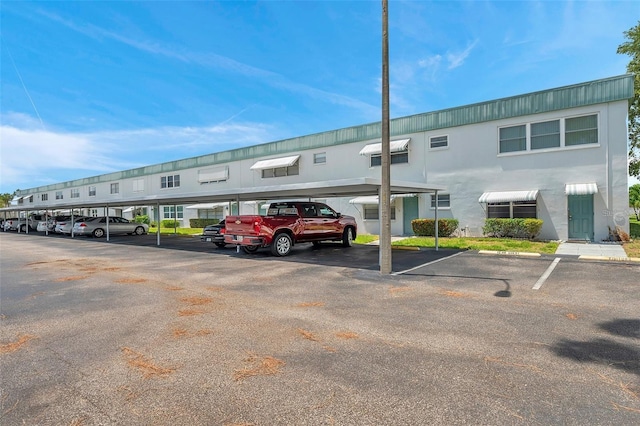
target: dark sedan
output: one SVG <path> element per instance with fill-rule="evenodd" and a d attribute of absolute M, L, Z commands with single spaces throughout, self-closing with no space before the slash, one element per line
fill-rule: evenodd
<path fill-rule="evenodd" d="M 203 233 L 201 237 L 201 241 L 206 242 L 212 242 L 218 247 L 223 247 L 227 244 L 224 242 L 225 226 L 225 221 L 224 219 L 217 224 L 207 226 L 203 229 Z"/>

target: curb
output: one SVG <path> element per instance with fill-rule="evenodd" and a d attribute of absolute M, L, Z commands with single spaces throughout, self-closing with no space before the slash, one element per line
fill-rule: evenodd
<path fill-rule="evenodd" d="M 420 251 L 420 247 L 414 246 L 393 246 L 392 244 L 391 248 L 394 250 L 401 250 L 416 251 Z"/>
<path fill-rule="evenodd" d="M 522 252 L 502 251 L 480 250 L 478 252 L 479 254 L 500 255 L 512 256 L 533 257 L 541 257 L 541 253 Z"/>
<path fill-rule="evenodd" d="M 581 255 L 577 258 L 580 260 L 600 260 L 605 261 L 626 262 L 640 262 L 640 258 L 618 257 L 597 256 L 587 255 Z"/>

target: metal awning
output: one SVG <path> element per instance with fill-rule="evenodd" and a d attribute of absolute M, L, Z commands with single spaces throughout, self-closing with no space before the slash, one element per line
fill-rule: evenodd
<path fill-rule="evenodd" d="M 381 154 L 382 150 L 382 143 L 367 144 L 360 152 L 359 155 L 374 155 Z M 390 141 L 390 152 L 396 152 L 405 151 L 410 141 L 410 138 L 406 139 Z"/>
<path fill-rule="evenodd" d="M 529 190 L 527 191 L 511 191 L 491 192 L 487 192 L 483 193 L 479 199 L 479 203 L 494 203 L 507 202 L 530 201 L 535 201 L 538 195 L 539 190 Z"/>
<path fill-rule="evenodd" d="M 271 159 L 257 161 L 254 165 L 249 168 L 252 170 L 261 170 L 277 168 L 284 167 L 289 167 L 293 165 L 297 162 L 300 157 L 300 155 L 291 156 Z"/>
<path fill-rule="evenodd" d="M 565 185 L 565 195 L 588 195 L 598 193 L 597 183 L 582 183 L 580 184 L 569 184 Z"/>
<path fill-rule="evenodd" d="M 133 212 L 134 208 L 135 207 L 130 207 L 123 209 L 123 213 Z"/>
<path fill-rule="evenodd" d="M 350 204 L 379 204 L 379 196 L 360 196 L 362 197 L 357 197 L 350 200 L 349 201 Z M 394 194 L 390 196 L 391 201 L 397 198 L 415 197 L 418 195 L 414 193 L 409 193 L 405 194 Z"/>
<path fill-rule="evenodd" d="M 187 209 L 214 209 L 217 207 L 221 207 L 228 206 L 229 202 L 220 202 L 216 203 L 204 203 L 191 205 L 184 207 Z"/>

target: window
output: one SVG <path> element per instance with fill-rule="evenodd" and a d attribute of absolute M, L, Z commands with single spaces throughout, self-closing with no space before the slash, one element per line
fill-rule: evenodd
<path fill-rule="evenodd" d="M 44 193 L 46 194 L 41 194 L 41 200 L 44 201 L 48 201 L 48 194 Z"/>
<path fill-rule="evenodd" d="M 561 146 L 560 135 L 560 120 L 555 120 L 539 123 L 531 123 L 531 150 L 551 148 L 558 148 Z"/>
<path fill-rule="evenodd" d="M 379 205 L 363 205 L 364 211 L 364 220 L 379 220 Z M 392 205 L 390 212 L 390 220 L 396 220 L 395 206 Z"/>
<path fill-rule="evenodd" d="M 34 198 L 32 194 L 29 198 L 29 203 L 33 203 L 33 200 Z"/>
<path fill-rule="evenodd" d="M 78 198 L 80 197 L 80 193 L 79 189 L 71 189 L 70 192 L 70 197 L 73 198 Z"/>
<path fill-rule="evenodd" d="M 597 144 L 598 142 L 597 115 L 586 116 L 571 118 L 567 118 L 565 121 L 565 146 L 570 146 L 586 144 Z"/>
<path fill-rule="evenodd" d="M 90 197 L 95 196 L 96 196 L 96 186 L 89 186 L 88 189 L 88 194 Z"/>
<path fill-rule="evenodd" d="M 291 166 L 274 168 L 272 169 L 262 169 L 262 178 L 266 178 L 281 177 L 288 176 L 299 175 L 299 166 L 297 162 Z"/>
<path fill-rule="evenodd" d="M 110 186 L 110 193 L 113 194 L 118 194 L 119 192 L 119 183 L 111 183 Z"/>
<path fill-rule="evenodd" d="M 448 136 L 444 136 L 431 137 L 430 139 L 430 149 L 447 148 L 448 146 Z"/>
<path fill-rule="evenodd" d="M 450 194 L 441 194 L 439 193 L 437 199 L 438 197 L 438 209 L 441 209 L 446 208 L 444 209 L 450 208 Z M 435 195 L 431 195 L 431 209 L 435 209 Z"/>
<path fill-rule="evenodd" d="M 167 176 L 162 176 L 161 179 L 161 188 L 165 189 L 166 188 L 175 188 L 180 187 L 180 175 L 169 175 Z"/>
<path fill-rule="evenodd" d="M 144 190 L 144 179 L 134 179 L 132 183 L 132 191 L 135 192 L 143 192 Z"/>
<path fill-rule="evenodd" d="M 401 151 L 403 152 L 391 153 L 390 162 L 391 165 L 395 164 L 408 163 L 408 151 Z M 371 155 L 370 162 L 370 166 L 373 167 L 377 166 L 381 166 L 381 154 Z"/>
<path fill-rule="evenodd" d="M 561 149 L 567 147 L 582 145 L 598 144 L 598 114 L 584 116 L 567 118 L 501 128 L 499 130 L 499 153 L 503 154 L 524 151 L 532 151 L 546 149 Z"/>
<path fill-rule="evenodd" d="M 56 191 L 56 200 L 60 200 L 63 199 L 63 195 L 62 191 Z"/>
<path fill-rule="evenodd" d="M 314 160 L 314 164 L 322 164 L 326 163 L 326 152 L 322 152 L 320 153 L 316 153 L 315 152 L 313 162 Z"/>
<path fill-rule="evenodd" d="M 163 218 L 166 219 L 183 219 L 183 206 L 164 206 L 163 209 Z"/>
<path fill-rule="evenodd" d="M 502 153 L 522 151 L 526 151 L 526 124 L 516 126 L 500 128 L 499 131 L 500 136 L 499 147 L 499 152 Z"/>
<path fill-rule="evenodd" d="M 537 218 L 537 205 L 536 201 L 518 201 L 515 202 L 487 203 L 487 218 Z"/>
<path fill-rule="evenodd" d="M 221 220 L 224 219 L 224 210 L 221 206 L 217 208 L 211 209 L 199 209 L 197 210 L 197 214 L 199 219 L 217 219 Z"/>

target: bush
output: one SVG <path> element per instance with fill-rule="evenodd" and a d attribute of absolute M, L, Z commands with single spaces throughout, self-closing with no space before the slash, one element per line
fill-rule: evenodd
<path fill-rule="evenodd" d="M 166 219 L 161 221 L 161 227 L 164 228 L 173 228 L 180 227 L 180 225 L 181 225 L 179 221 L 174 219 Z"/>
<path fill-rule="evenodd" d="M 519 218 L 513 219 L 495 218 L 485 219 L 485 225 L 483 228 L 483 234 L 486 236 L 502 238 L 502 237 L 519 238 L 524 238 L 533 239 L 538 235 L 543 225 L 543 221 L 539 219 L 525 219 Z"/>
<path fill-rule="evenodd" d="M 136 223 L 140 223 L 149 224 L 151 223 L 150 219 L 148 215 L 139 215 L 134 218 L 134 222 Z"/>
<path fill-rule="evenodd" d="M 214 225 L 219 223 L 221 221 L 218 219 L 189 219 L 189 223 L 191 228 L 203 228 L 207 226 L 208 225 Z"/>
<path fill-rule="evenodd" d="M 435 219 L 414 219 L 411 223 L 414 234 L 418 236 L 435 236 Z M 458 219 L 438 219 L 438 233 L 439 237 L 448 237 L 452 235 L 458 227 L 459 223 Z"/>

